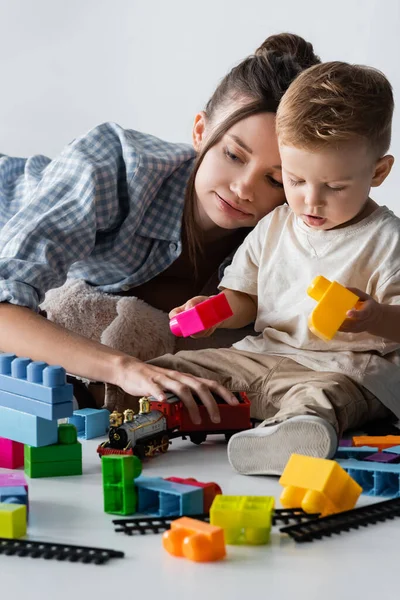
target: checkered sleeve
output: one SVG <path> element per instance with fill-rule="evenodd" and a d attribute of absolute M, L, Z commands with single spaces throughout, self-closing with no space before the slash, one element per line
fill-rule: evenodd
<path fill-rule="evenodd" d="M 95 247 L 97 233 L 118 226 L 118 219 L 122 220 L 120 194 L 126 179 L 126 167 L 118 133 L 112 124 L 103 124 L 69 145 L 58 158 L 50 162 L 44 169 L 39 182 L 36 186 L 16 185 L 13 190 L 14 197 L 6 200 L 20 203 L 20 207 L 5 224 L 0 231 L 0 302 L 8 302 L 37 310 L 47 290 L 63 285 L 72 264 L 89 256 Z M 17 198 L 18 194 L 25 194 L 25 198 Z M 135 157 L 130 156 L 131 167 Z"/>

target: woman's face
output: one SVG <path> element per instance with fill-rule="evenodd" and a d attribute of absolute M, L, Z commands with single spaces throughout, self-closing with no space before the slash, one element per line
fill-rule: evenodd
<path fill-rule="evenodd" d="M 281 164 L 275 129 L 275 115 L 271 113 L 261 113 L 244 119 L 232 126 L 216 145 L 207 152 L 197 172 L 195 182 L 195 191 L 202 230 L 209 230 L 217 227 L 231 230 L 243 227 L 254 227 L 260 219 L 285 201 L 282 179 Z M 196 118 L 193 135 L 195 149 L 199 151 L 211 132 L 221 122 L 217 120 L 211 125 L 206 122 L 204 113 L 200 113 Z"/>

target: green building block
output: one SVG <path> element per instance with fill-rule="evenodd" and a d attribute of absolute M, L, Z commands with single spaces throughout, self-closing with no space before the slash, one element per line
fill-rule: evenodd
<path fill-rule="evenodd" d="M 210 509 L 210 524 L 224 528 L 224 535 L 226 544 L 247 544 L 252 545 L 267 544 L 269 540 L 275 501 L 273 497 L 263 496 L 229 496 L 220 494 L 216 496 Z"/>
<path fill-rule="evenodd" d="M 24 461 L 32 463 L 44 463 L 70 461 L 82 461 L 82 445 L 77 441 L 75 444 L 58 444 L 41 447 L 35 447 L 27 445 L 24 446 Z"/>
<path fill-rule="evenodd" d="M 26 533 L 27 528 L 26 524 L 27 518 L 27 511 L 25 505 L 15 504 L 0 503 L 0 537 L 13 539 L 23 537 Z"/>
<path fill-rule="evenodd" d="M 142 464 L 140 460 L 137 456 L 129 455 L 110 455 L 108 456 L 103 456 L 101 460 L 102 466 L 103 484 L 112 484 L 124 482 L 132 483 L 135 478 L 139 477 L 142 471 Z"/>
<path fill-rule="evenodd" d="M 30 461 L 25 459 L 24 470 L 26 475 L 32 478 L 49 477 L 82 475 L 82 460 L 69 460 L 58 462 L 53 461 L 51 462 L 35 462 L 31 463 Z"/>
<path fill-rule="evenodd" d="M 74 424 L 62 424 L 58 425 L 58 443 L 68 445 L 77 443 L 77 430 Z"/>
<path fill-rule="evenodd" d="M 104 500 L 104 511 L 111 514 L 128 515 L 135 513 L 137 501 L 137 497 L 134 485 L 134 479 L 140 475 L 142 470 L 142 465 L 140 459 L 135 456 L 123 456 L 111 455 L 102 457 L 103 494 Z"/>

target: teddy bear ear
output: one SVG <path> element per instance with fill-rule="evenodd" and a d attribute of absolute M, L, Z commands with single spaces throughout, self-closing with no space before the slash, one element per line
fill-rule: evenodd
<path fill-rule="evenodd" d="M 149 305 L 136 297 L 121 297 L 117 304 L 117 316 L 102 333 L 100 341 L 104 344 L 119 350 L 144 361 L 152 359 L 167 353 L 173 353 L 175 349 L 175 338 L 170 331 L 168 314 Z"/>

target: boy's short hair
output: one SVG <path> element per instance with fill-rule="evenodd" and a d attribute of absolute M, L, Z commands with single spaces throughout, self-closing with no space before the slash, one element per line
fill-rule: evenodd
<path fill-rule="evenodd" d="M 303 72 L 294 80 L 281 100 L 277 113 L 277 131 L 280 143 L 308 149 L 334 145 L 338 146 L 342 142 L 358 139 L 364 139 L 378 157 L 384 156 L 390 146 L 392 117 L 394 106 L 392 87 L 383 73 L 374 68 L 335 61 L 316 65 Z"/>

